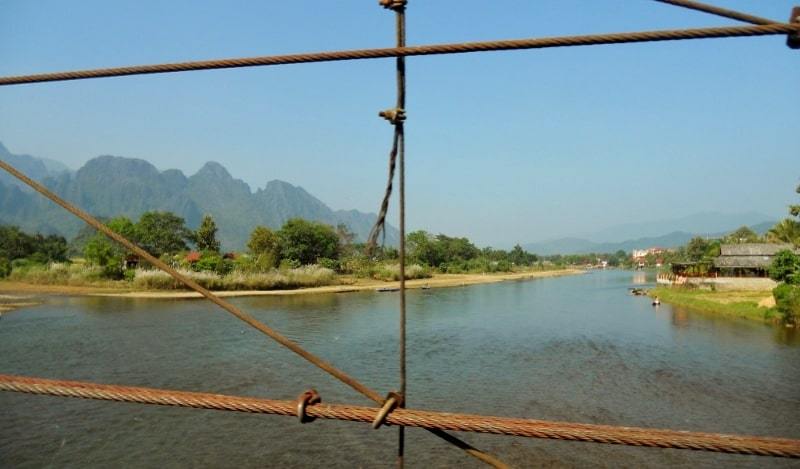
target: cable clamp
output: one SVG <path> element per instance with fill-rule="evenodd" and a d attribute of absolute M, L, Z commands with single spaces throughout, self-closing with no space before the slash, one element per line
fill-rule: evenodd
<path fill-rule="evenodd" d="M 301 424 L 308 423 L 314 421 L 317 417 L 311 417 L 306 414 L 306 410 L 307 406 L 318 404 L 322 402 L 321 397 L 315 389 L 309 389 L 297 397 L 297 416 Z"/>
<path fill-rule="evenodd" d="M 383 405 L 376 416 L 372 423 L 373 429 L 377 429 L 384 424 L 389 414 L 396 408 L 403 405 L 404 400 L 402 395 L 396 392 L 389 392 L 387 395 Z"/>
<path fill-rule="evenodd" d="M 787 35 L 787 46 L 793 49 L 800 49 L 800 31 L 796 31 Z M 789 24 L 796 25 L 800 26 L 800 6 L 797 6 L 792 9 L 792 12 L 788 22 Z"/>
<path fill-rule="evenodd" d="M 387 120 L 393 125 L 397 125 L 402 122 L 406 120 L 406 115 L 404 109 L 394 108 L 379 112 L 379 116 Z"/>
<path fill-rule="evenodd" d="M 390 9 L 397 12 L 400 12 L 404 10 L 407 4 L 407 0 L 379 0 L 379 5 L 386 9 Z"/>

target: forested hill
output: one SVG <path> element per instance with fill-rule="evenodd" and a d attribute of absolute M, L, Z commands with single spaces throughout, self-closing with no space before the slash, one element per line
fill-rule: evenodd
<path fill-rule="evenodd" d="M 35 169 L 33 176 L 61 196 L 96 216 L 104 217 L 125 216 L 135 219 L 143 212 L 151 210 L 167 210 L 183 217 L 191 228 L 197 227 L 203 214 L 210 213 L 218 223 L 220 239 L 225 249 L 242 249 L 255 225 L 263 225 L 278 229 L 289 218 L 299 217 L 334 225 L 344 223 L 356 234 L 359 240 L 365 240 L 375 219 L 375 214 L 341 210 L 336 212 L 302 188 L 279 180 L 268 181 L 264 188 L 253 192 L 245 182 L 233 178 L 220 163 L 210 162 L 189 178 L 178 170 L 160 171 L 147 161 L 113 156 L 103 156 L 92 159 L 76 172 L 47 170 L 42 160 L 25 155 L 12 155 L 6 151 L 0 151 L 0 158 L 18 166 Z M 27 231 L 60 234 L 68 238 L 75 236 L 83 223 L 37 194 L 10 182 L 5 176 L 0 181 L 0 224 L 16 225 Z M 399 235 L 394 227 L 388 227 L 386 244 L 396 244 Z"/>

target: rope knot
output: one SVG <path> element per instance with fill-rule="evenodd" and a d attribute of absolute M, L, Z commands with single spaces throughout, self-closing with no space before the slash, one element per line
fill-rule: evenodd
<path fill-rule="evenodd" d="M 407 4 L 407 0 L 379 0 L 379 5 L 386 9 L 390 9 L 394 11 L 399 12 L 404 10 Z"/>
<path fill-rule="evenodd" d="M 379 116 L 387 120 L 393 125 L 397 125 L 402 122 L 406 120 L 406 115 L 404 109 L 394 108 L 379 112 Z"/>
<path fill-rule="evenodd" d="M 297 401 L 297 416 L 301 424 L 308 423 L 314 421 L 317 417 L 311 417 L 306 414 L 306 410 L 307 406 L 318 404 L 322 402 L 320 395 L 315 389 L 309 389 L 298 396 Z"/>
<path fill-rule="evenodd" d="M 383 405 L 382 406 L 372 423 L 373 429 L 377 429 L 385 423 L 387 417 L 394 409 L 403 405 L 404 399 L 401 394 L 392 391 L 388 393 Z"/>
<path fill-rule="evenodd" d="M 787 46 L 793 49 L 800 49 L 800 31 L 796 31 L 787 35 Z M 792 10 L 788 23 L 795 25 L 800 25 L 800 7 L 794 7 Z"/>

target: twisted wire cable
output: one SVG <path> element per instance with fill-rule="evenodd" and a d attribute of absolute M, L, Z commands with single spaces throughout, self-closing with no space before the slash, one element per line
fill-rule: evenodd
<path fill-rule="evenodd" d="M 678 449 L 772 457 L 800 458 L 800 440 L 794 439 L 765 437 L 589 424 L 441 412 L 397 408 L 386 417 L 386 424 L 437 430 L 445 430 L 619 445 Z M 0 391 L 102 400 L 290 416 L 296 418 L 297 402 L 194 392 L 178 391 L 15 376 L 11 375 L 0 375 Z M 333 419 L 371 424 L 379 408 L 322 403 L 307 406 L 305 411 L 310 418 Z"/>
<path fill-rule="evenodd" d="M 800 32 L 800 25 L 779 23 L 753 26 L 719 27 L 585 35 L 477 42 L 469 42 L 387 48 L 366 49 L 226 59 L 107 68 L 14 76 L 0 77 L 0 86 L 35 83 L 137 75 L 259 66 L 286 65 L 291 64 L 400 57 L 497 51 L 597 45 L 716 38 L 743 37 L 778 35 L 786 35 Z"/>

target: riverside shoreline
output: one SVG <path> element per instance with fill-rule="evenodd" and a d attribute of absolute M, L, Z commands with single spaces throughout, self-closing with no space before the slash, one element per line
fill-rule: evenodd
<path fill-rule="evenodd" d="M 770 292 L 748 291 L 725 291 L 693 290 L 677 287 L 670 288 L 661 286 L 648 291 L 649 297 L 658 297 L 662 302 L 681 307 L 686 307 L 706 313 L 722 316 L 743 318 L 768 323 L 774 323 L 778 322 L 777 313 L 774 309 L 774 300 Z"/>
<path fill-rule="evenodd" d="M 29 284 L 30 283 L 2 281 L 0 285 L 0 293 L 33 295 L 37 294 L 75 296 L 90 296 L 151 299 L 184 299 L 203 298 L 198 292 L 178 290 L 132 290 L 114 287 L 105 287 Z M 438 274 L 426 279 L 406 280 L 406 289 L 442 288 L 494 283 L 508 281 L 556 277 L 586 273 L 580 269 L 565 269 L 561 270 L 493 274 Z M 399 288 L 399 281 L 389 282 L 370 279 L 354 279 L 352 283 L 285 290 L 266 290 L 214 291 L 215 294 L 221 297 L 271 296 L 285 296 L 309 294 L 342 293 Z"/>

